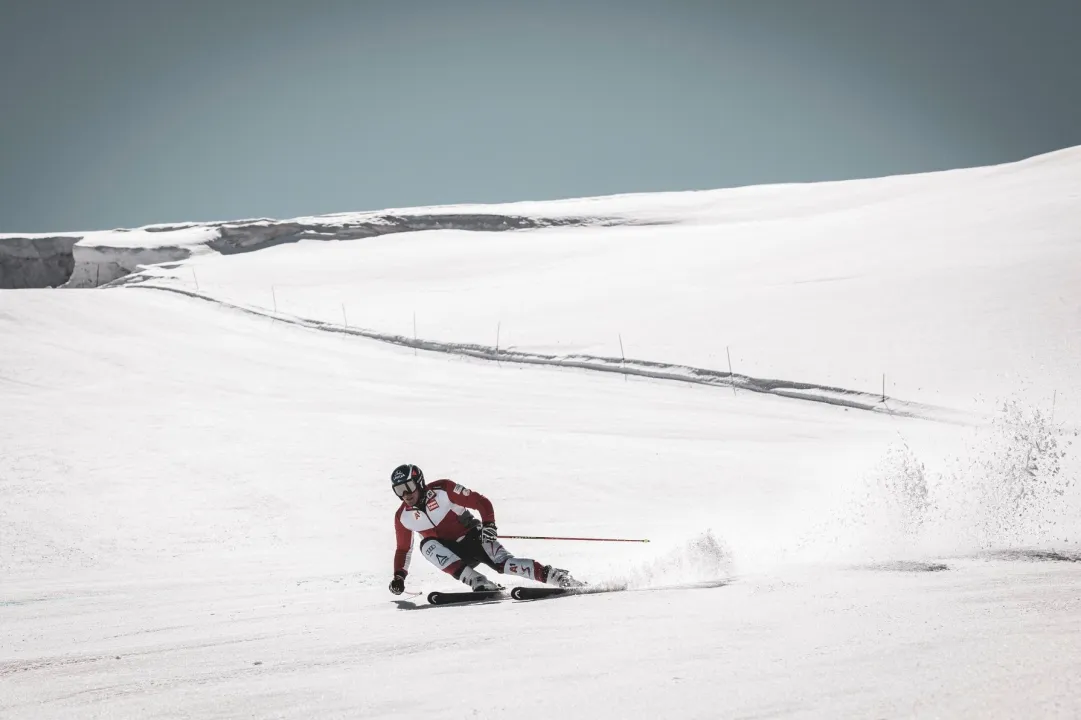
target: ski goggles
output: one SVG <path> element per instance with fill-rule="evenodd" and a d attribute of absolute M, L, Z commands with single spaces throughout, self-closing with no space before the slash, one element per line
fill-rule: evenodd
<path fill-rule="evenodd" d="M 403 497 L 407 494 L 417 491 L 418 487 L 415 481 L 410 480 L 393 486 L 394 491 L 399 498 Z"/>

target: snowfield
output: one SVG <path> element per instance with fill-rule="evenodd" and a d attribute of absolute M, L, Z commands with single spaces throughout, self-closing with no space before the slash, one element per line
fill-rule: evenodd
<path fill-rule="evenodd" d="M 994 407 L 1001 389 L 1025 392 L 1049 405 L 1055 395 L 1081 409 L 1070 387 L 1081 374 L 1078 280 L 1081 275 L 1081 149 L 1072 149 L 1011 165 L 864 181 L 638 196 L 559 203 L 548 215 L 623 217 L 641 224 L 499 233 L 447 231 L 386 235 L 350 242 L 303 240 L 246 255 L 209 253 L 126 279 L 197 292 L 233 303 L 331 323 L 445 343 L 477 344 L 534 353 L 628 358 L 728 371 L 762 379 L 795 381 L 881 394 L 905 400 L 973 411 Z M 537 204 L 505 209 L 540 214 Z"/>
<path fill-rule="evenodd" d="M 543 224 L 497 233 L 449 229 L 286 242 L 222 253 L 211 226 L 188 225 L 194 251 L 137 269 L 107 288 L 0 291 L 0 712 L 3 718 L 258 718 L 990 717 L 1081 716 L 1081 493 L 1076 442 L 1081 416 L 1081 154 L 1074 149 L 1006 166 L 864 181 L 482 207 L 484 214 L 548 219 Z M 393 547 L 391 469 L 417 462 L 430 479 L 449 477 L 492 498 L 501 534 L 649 538 L 648 544 L 508 540 L 507 547 L 595 583 L 626 582 L 632 592 L 455 607 L 429 607 L 423 593 L 462 587 L 415 556 L 403 597 L 388 593 Z M 393 216 L 480 213 L 465 207 L 386 211 Z M 133 248 L 101 241 L 92 250 L 109 263 Z"/>

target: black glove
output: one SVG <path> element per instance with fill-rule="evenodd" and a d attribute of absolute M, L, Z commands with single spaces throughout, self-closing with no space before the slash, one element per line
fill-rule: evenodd
<path fill-rule="evenodd" d="M 482 524 L 482 527 L 480 535 L 482 541 L 487 541 L 491 542 L 496 540 L 498 536 L 496 524 L 493 522 L 487 522 Z"/>
<path fill-rule="evenodd" d="M 396 595 L 400 595 L 405 590 L 405 576 L 396 574 L 389 585 L 390 592 Z"/>

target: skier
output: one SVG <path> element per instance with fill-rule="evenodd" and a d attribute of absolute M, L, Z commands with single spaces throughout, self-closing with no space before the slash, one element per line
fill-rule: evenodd
<path fill-rule="evenodd" d="M 394 558 L 394 575 L 388 589 L 395 595 L 403 593 L 412 550 L 412 532 L 421 534 L 420 552 L 437 568 L 471 587 L 473 591 L 495 591 L 503 588 L 474 569 L 482 562 L 501 574 L 509 574 L 559 587 L 578 587 L 583 585 L 569 575 L 568 571 L 541 564 L 532 559 L 515 557 L 499 542 L 492 503 L 482 495 L 450 480 L 440 479 L 427 486 L 421 468 L 414 465 L 400 465 L 391 474 L 392 489 L 403 502 L 395 513 L 396 547 Z M 470 509 L 478 511 L 481 517 L 479 521 L 470 513 Z"/>

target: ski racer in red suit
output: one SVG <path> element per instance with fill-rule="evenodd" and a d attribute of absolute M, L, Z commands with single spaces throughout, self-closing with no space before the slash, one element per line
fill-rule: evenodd
<path fill-rule="evenodd" d="M 422 470 L 414 465 L 401 465 L 393 471 L 391 479 L 394 491 L 403 502 L 395 513 L 396 549 L 394 557 L 394 575 L 389 588 L 395 595 L 403 593 L 412 551 L 412 536 L 415 531 L 423 537 L 419 546 L 421 554 L 440 570 L 478 591 L 498 590 L 502 588 L 474 569 L 482 562 L 498 572 L 561 587 L 582 586 L 565 570 L 543 565 L 532 559 L 515 557 L 499 542 L 492 503 L 482 495 L 450 480 L 440 479 L 426 486 Z M 481 515 L 478 521 L 470 512 L 476 511 Z"/>

